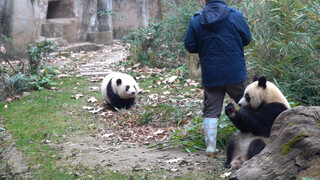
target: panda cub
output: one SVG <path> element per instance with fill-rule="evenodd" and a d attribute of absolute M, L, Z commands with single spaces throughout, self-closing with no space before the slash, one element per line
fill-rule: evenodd
<path fill-rule="evenodd" d="M 271 82 L 267 81 L 265 77 L 261 77 L 259 78 L 255 78 L 253 83 L 247 86 L 244 92 L 244 95 L 238 103 L 240 107 L 238 111 L 236 109 L 234 104 L 230 103 L 225 107 L 225 112 L 231 121 L 240 131 L 232 136 L 227 147 L 227 159 L 225 165 L 228 168 L 238 169 L 243 163 L 262 151 L 268 141 L 273 123 L 280 113 L 290 108 L 289 103 L 279 89 Z"/>
<path fill-rule="evenodd" d="M 128 109 L 134 104 L 135 100 L 136 97 L 139 92 L 139 87 L 135 79 L 131 76 L 127 74 L 117 72 L 113 72 L 109 74 L 104 78 L 104 79 L 101 86 L 102 94 L 104 100 L 113 110 L 122 109 Z"/>

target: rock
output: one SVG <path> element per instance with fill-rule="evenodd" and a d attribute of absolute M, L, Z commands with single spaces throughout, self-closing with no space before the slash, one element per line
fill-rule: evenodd
<path fill-rule="evenodd" d="M 112 35 L 112 31 L 107 31 L 103 32 L 94 32 L 88 33 L 88 38 L 90 42 L 99 44 L 103 44 L 110 45 L 112 43 L 113 39 Z"/>
<path fill-rule="evenodd" d="M 77 43 L 69 44 L 68 46 L 62 47 L 57 50 L 59 52 L 71 52 L 88 51 L 97 51 L 103 48 L 103 44 L 98 44 L 86 42 L 81 42 L 83 43 Z"/>
<path fill-rule="evenodd" d="M 320 107 L 309 107 L 299 106 L 294 108 L 284 111 L 275 121 L 271 131 L 270 141 L 262 152 L 244 163 L 231 179 L 248 180 L 252 179 L 253 180 L 257 179 L 261 180 L 266 179 L 301 179 L 301 177 L 307 177 L 316 179 L 320 178 L 319 168 L 320 170 Z"/>

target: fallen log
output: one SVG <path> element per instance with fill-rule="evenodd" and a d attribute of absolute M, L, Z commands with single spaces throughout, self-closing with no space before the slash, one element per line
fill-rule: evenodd
<path fill-rule="evenodd" d="M 293 179 L 301 179 L 302 177 L 306 177 L 316 179 L 320 179 L 320 107 L 309 107 L 299 106 L 285 111 L 276 119 L 272 128 L 271 133 L 270 140 L 266 147 L 260 153 L 244 163 L 242 166 L 230 179 L 243 180 L 257 180 L 284 179 L 288 180 Z"/>

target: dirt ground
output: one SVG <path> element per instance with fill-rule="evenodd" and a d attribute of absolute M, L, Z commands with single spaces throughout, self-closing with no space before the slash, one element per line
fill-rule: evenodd
<path fill-rule="evenodd" d="M 223 167 L 223 162 L 224 154 L 219 154 L 217 158 L 206 157 L 203 152 L 190 154 L 178 149 L 166 149 L 160 150 L 156 148 L 147 148 L 147 146 L 142 145 L 142 146 L 137 143 L 120 142 L 106 136 L 97 135 L 94 137 L 75 137 L 60 147 L 63 153 L 63 162 L 72 165 L 82 164 L 88 167 L 93 168 L 98 165 L 112 171 L 126 174 L 130 174 L 136 171 L 151 172 L 159 170 L 165 170 L 165 173 L 162 178 L 169 177 L 174 178 L 184 176 L 192 172 L 193 175 L 213 174 L 214 173 L 221 172 L 221 167 Z M 79 177 L 82 172 L 73 172 L 75 173 L 79 173 Z"/>
<path fill-rule="evenodd" d="M 62 155 L 61 161 L 56 165 L 76 165 L 81 164 L 86 167 L 93 168 L 97 166 L 105 168 L 103 169 L 130 175 L 133 172 L 148 172 L 152 173 L 159 170 L 164 170 L 159 179 L 186 177 L 190 174 L 201 177 L 210 174 L 221 174 L 226 171 L 223 167 L 225 153 L 223 150 L 214 158 L 205 156 L 203 151 L 190 154 L 178 149 L 167 148 L 161 149 L 155 148 L 149 148 L 141 143 L 125 141 L 115 130 L 105 128 L 105 124 L 101 120 L 101 128 L 89 136 L 83 135 L 75 135 L 72 137 L 67 137 L 68 141 L 58 145 L 51 144 L 59 149 Z M 71 54 L 74 57 L 80 57 L 85 54 L 88 58 L 80 63 L 75 64 L 68 58 L 58 58 L 51 63 L 59 66 L 63 66 L 72 69 L 71 74 L 78 75 L 82 72 L 108 72 L 108 69 L 102 68 L 107 64 L 116 62 L 123 59 L 127 56 L 127 52 L 126 48 L 122 46 L 120 42 L 116 42 L 111 46 L 105 47 L 101 50 L 93 52 L 86 52 Z M 24 161 L 20 151 L 19 153 L 13 145 L 7 154 L 6 152 L 4 159 L 13 162 L 10 170 L 14 173 L 21 173 L 26 172 L 28 168 Z M 73 172 L 81 177 L 81 171 L 77 172 Z"/>

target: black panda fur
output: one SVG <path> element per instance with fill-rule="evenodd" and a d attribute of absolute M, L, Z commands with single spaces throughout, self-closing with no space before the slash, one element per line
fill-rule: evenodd
<path fill-rule="evenodd" d="M 240 167 L 242 163 L 251 158 L 262 151 L 268 141 L 273 123 L 278 116 L 284 111 L 290 108 L 289 104 L 278 88 L 273 84 L 265 79 L 265 77 L 260 77 L 246 88 L 243 98 L 239 102 L 240 107 L 237 112 L 234 104 L 230 103 L 225 107 L 225 112 L 231 121 L 240 131 L 240 132 L 233 135 L 230 139 L 227 149 L 227 159 L 225 165 L 226 167 L 236 169 Z"/>
<path fill-rule="evenodd" d="M 119 95 L 114 92 L 112 88 L 112 79 L 111 79 L 108 84 L 107 87 L 107 94 L 109 98 L 110 103 L 107 103 L 113 110 L 118 109 L 128 109 L 133 105 L 135 101 L 135 97 L 130 98 L 126 99 L 122 99 Z"/>
<path fill-rule="evenodd" d="M 107 104 L 112 110 L 125 109 L 129 109 L 135 102 L 136 97 L 139 92 L 139 87 L 136 81 L 133 77 L 128 74 L 116 72 L 112 72 L 105 77 L 102 83 L 101 88 L 103 98 Z"/>
<path fill-rule="evenodd" d="M 235 117 L 229 117 L 229 118 L 234 125 L 242 132 L 251 132 L 253 135 L 258 136 L 269 137 L 270 135 L 271 128 L 274 122 L 274 121 L 278 116 L 280 114 L 284 111 L 288 109 L 284 104 L 278 103 L 270 103 L 268 104 L 263 102 L 259 107 L 258 109 L 254 109 L 249 106 L 244 106 L 239 108 L 239 109 L 236 113 Z M 235 106 L 234 104 L 228 104 L 225 109 L 226 114 L 228 115 Z"/>

